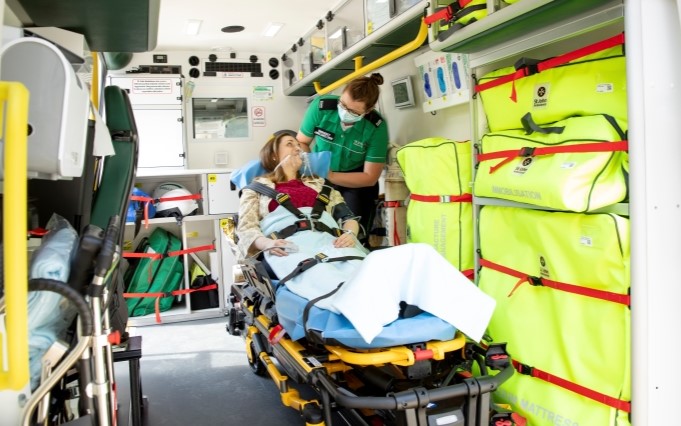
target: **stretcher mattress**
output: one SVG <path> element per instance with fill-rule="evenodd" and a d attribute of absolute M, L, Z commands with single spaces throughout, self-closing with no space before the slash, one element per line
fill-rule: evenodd
<path fill-rule="evenodd" d="M 369 343 L 364 340 L 347 318 L 342 315 L 314 306 L 310 310 L 307 324 L 308 330 L 315 330 L 320 332 L 323 339 L 333 343 L 334 340 L 343 345 L 359 349 L 378 348 L 402 345 L 433 340 L 453 340 L 457 329 L 443 320 L 425 312 L 410 318 L 397 319 L 384 327 L 382 332 Z M 282 286 L 277 292 L 276 308 L 279 321 L 292 339 L 297 340 L 305 336 L 305 329 L 303 323 L 304 310 L 308 301 Z"/>

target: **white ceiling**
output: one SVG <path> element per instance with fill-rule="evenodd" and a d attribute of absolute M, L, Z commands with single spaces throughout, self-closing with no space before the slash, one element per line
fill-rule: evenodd
<path fill-rule="evenodd" d="M 327 12 L 335 8 L 343 0 L 161 0 L 159 22 L 157 51 L 171 51 L 175 50 L 190 51 L 232 51 L 238 53 L 284 53 L 297 40 L 313 28 L 319 19 L 323 19 Z M 262 35 L 268 22 L 276 22 L 286 24 L 273 39 Z M 186 22 L 190 19 L 197 19 L 202 21 L 198 35 L 185 35 Z M 232 25 L 243 25 L 246 29 L 239 33 L 222 33 L 221 28 Z"/>

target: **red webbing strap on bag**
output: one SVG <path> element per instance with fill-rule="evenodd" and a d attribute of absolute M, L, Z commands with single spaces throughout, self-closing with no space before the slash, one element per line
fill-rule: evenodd
<path fill-rule="evenodd" d="M 183 289 L 171 291 L 166 293 L 162 292 L 144 293 L 123 293 L 123 298 L 147 298 L 152 297 L 156 298 L 155 303 L 155 319 L 156 323 L 161 323 L 160 310 L 160 299 L 164 297 L 171 297 L 188 294 L 199 291 L 206 291 L 213 290 L 218 288 L 218 284 L 211 284 L 206 286 L 198 288 Z"/>
<path fill-rule="evenodd" d="M 519 280 L 508 295 L 509 298 L 521 284 L 526 283 L 535 286 L 542 286 L 562 291 L 603 300 L 628 306 L 630 306 L 630 296 L 627 294 L 616 293 L 564 283 L 547 279 L 542 277 L 536 277 L 495 263 L 481 258 L 479 262 L 481 266 L 518 278 Z"/>
<path fill-rule="evenodd" d="M 515 359 L 511 361 L 516 370 L 521 374 L 531 376 L 581 395 L 595 401 L 627 413 L 631 412 L 631 402 L 622 400 L 604 394 L 577 384 L 531 366 L 521 363 Z"/>
<path fill-rule="evenodd" d="M 122 257 L 127 258 L 148 258 L 152 261 L 148 263 L 148 280 L 151 281 L 152 275 L 151 266 L 153 261 L 159 260 L 165 257 L 173 257 L 178 256 L 184 254 L 188 254 L 203 251 L 210 250 L 214 250 L 215 248 L 214 244 L 210 244 L 208 245 L 200 246 L 192 248 L 181 250 L 172 251 L 165 254 L 161 253 L 148 253 L 126 252 L 122 252 Z"/>
<path fill-rule="evenodd" d="M 474 0 L 458 0 L 447 6 L 441 9 L 430 15 L 424 16 L 424 22 L 426 25 L 430 25 L 441 20 L 448 22 L 452 20 L 457 12 L 464 8 Z"/>
<path fill-rule="evenodd" d="M 397 230 L 397 222 L 396 218 L 397 214 L 395 213 L 393 216 L 393 245 L 401 245 L 401 240 L 399 234 Z M 401 201 L 384 201 L 383 204 L 384 208 L 394 208 L 401 207 L 405 204 Z"/>
<path fill-rule="evenodd" d="M 489 169 L 489 174 L 493 173 L 501 167 L 519 157 L 533 157 L 543 155 L 550 155 L 560 153 L 584 153 L 605 152 L 628 151 L 628 141 L 624 140 L 612 142 L 597 142 L 581 144 L 543 147 L 525 147 L 515 150 L 507 150 L 477 154 L 477 161 L 479 162 L 487 160 L 503 158 L 503 160 Z"/>
<path fill-rule="evenodd" d="M 167 253 L 167 257 L 172 257 L 181 255 L 186 254 L 194 253 L 202 251 L 214 250 L 215 248 L 214 244 L 207 244 L 209 245 L 198 246 L 196 247 L 173 251 Z"/>
<path fill-rule="evenodd" d="M 410 194 L 410 199 L 423 202 L 451 203 L 458 202 L 472 202 L 472 194 L 450 195 L 430 195 Z"/>
<path fill-rule="evenodd" d="M 553 58 L 547 59 L 537 64 L 536 69 L 521 68 L 514 73 L 503 76 L 475 86 L 475 91 L 478 93 L 504 84 L 531 75 L 536 72 L 541 72 L 567 63 L 572 61 L 624 43 L 624 34 L 622 33 L 615 36 Z M 513 85 L 511 99 L 515 100 L 515 85 Z"/>

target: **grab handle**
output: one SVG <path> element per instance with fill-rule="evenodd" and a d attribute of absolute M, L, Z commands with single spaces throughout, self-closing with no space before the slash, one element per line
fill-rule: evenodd
<path fill-rule="evenodd" d="M 528 112 L 521 118 L 521 122 L 524 130 L 525 130 L 527 135 L 537 132 L 537 133 L 548 134 L 552 133 L 557 134 L 561 134 L 564 130 L 565 126 L 547 127 L 541 127 L 535 123 L 530 113 Z"/>

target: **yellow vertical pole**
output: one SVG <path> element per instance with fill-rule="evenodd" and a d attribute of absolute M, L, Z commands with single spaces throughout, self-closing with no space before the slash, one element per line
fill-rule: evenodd
<path fill-rule="evenodd" d="M 29 377 L 27 290 L 27 144 L 28 112 L 29 92 L 21 83 L 11 82 L 0 82 L 0 102 L 4 103 L 6 122 L 4 126 L 0 126 L 0 133 L 4 129 L 4 190 L 3 207 L 4 279 L 5 287 L 7 348 L 0 347 L 0 362 L 3 358 L 3 352 L 7 349 L 7 369 L 0 368 L 0 394 L 4 391 L 20 391 L 28 385 Z"/>

